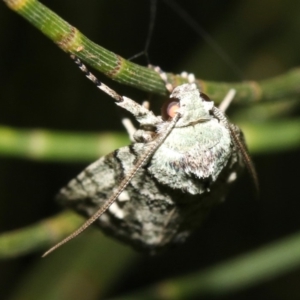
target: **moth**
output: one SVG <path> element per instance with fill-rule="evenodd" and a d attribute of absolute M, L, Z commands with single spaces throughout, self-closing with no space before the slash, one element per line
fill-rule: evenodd
<path fill-rule="evenodd" d="M 151 254 L 155 254 L 175 244 L 183 243 L 187 238 L 202 222 L 212 207 L 224 200 L 228 189 L 246 164 L 257 186 L 257 177 L 246 147 L 241 130 L 228 121 L 224 113 L 225 107 L 217 108 L 209 97 L 202 93 L 193 82 L 193 78 L 188 76 L 190 82 L 173 88 L 167 81 L 164 73 L 158 70 L 171 95 L 163 107 L 161 116 L 157 116 L 144 105 L 140 105 L 127 97 L 119 95 L 101 82 L 89 72 L 79 59 L 72 55 L 75 62 L 88 78 L 100 89 L 112 97 L 117 105 L 131 113 L 139 124 L 139 130 L 129 129 L 133 141 L 131 145 L 116 150 L 91 164 L 65 187 L 61 189 L 57 197 L 58 201 L 65 206 L 71 208 L 88 219 L 83 225 L 69 236 L 46 252 L 45 256 L 78 235 L 93 223 L 100 227 L 102 231 L 138 249 Z"/>

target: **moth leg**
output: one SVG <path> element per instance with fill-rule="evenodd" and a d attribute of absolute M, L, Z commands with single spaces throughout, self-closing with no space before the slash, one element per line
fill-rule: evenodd
<path fill-rule="evenodd" d="M 223 100 L 222 101 L 219 106 L 220 107 L 218 107 L 221 112 L 225 113 L 227 109 L 230 105 L 236 94 L 236 90 L 234 89 L 230 89 Z"/>
<path fill-rule="evenodd" d="M 151 140 L 154 138 L 149 138 L 149 134 L 147 131 L 143 130 L 136 129 L 136 127 L 135 127 L 130 119 L 126 117 L 122 117 L 121 121 L 129 136 L 130 141 L 133 142 L 139 141 L 140 142 L 146 142 Z M 150 102 L 148 101 L 143 101 L 142 106 L 147 109 L 151 108 L 150 107 Z"/>
<path fill-rule="evenodd" d="M 151 125 L 155 125 L 161 122 L 161 119 L 155 116 L 152 111 L 149 110 L 128 97 L 122 96 L 117 93 L 106 85 L 97 79 L 95 75 L 93 75 L 81 61 L 76 56 L 72 54 L 71 57 L 88 79 L 92 81 L 97 87 L 109 96 L 114 99 L 115 104 L 124 109 L 130 112 L 140 124 Z"/>
<path fill-rule="evenodd" d="M 171 93 L 175 87 L 172 83 L 168 80 L 167 73 L 163 71 L 160 67 L 156 66 L 148 66 L 158 73 L 163 81 L 164 81 L 166 89 Z M 185 72 L 183 72 L 179 75 L 184 79 L 187 80 L 189 84 L 195 83 L 196 80 L 194 74 Z"/>
<path fill-rule="evenodd" d="M 128 134 L 130 141 L 133 142 L 135 141 L 134 136 L 134 135 L 137 130 L 130 119 L 125 117 L 121 119 L 121 121 Z"/>
<path fill-rule="evenodd" d="M 160 67 L 156 66 L 150 66 L 152 65 L 148 66 L 151 68 L 160 75 L 161 79 L 164 81 L 166 89 L 171 93 L 175 87 L 169 82 L 167 75 L 168 74 L 164 72 Z"/>
<path fill-rule="evenodd" d="M 191 84 L 196 82 L 196 79 L 194 74 L 192 73 L 188 73 L 184 71 L 184 72 L 181 73 L 180 76 L 188 81 L 188 83 L 190 83 Z"/>
<path fill-rule="evenodd" d="M 155 128 L 156 127 L 146 126 L 140 126 L 142 127 L 138 129 L 134 132 L 133 137 L 133 141 L 137 142 L 148 143 L 146 142 L 151 142 L 156 135 Z M 142 102 L 142 107 L 143 107 L 149 110 L 150 108 L 150 102 L 145 100 L 145 101 Z"/>
<path fill-rule="evenodd" d="M 143 101 L 142 104 L 143 107 L 149 110 L 150 108 L 150 102 L 148 101 Z"/>

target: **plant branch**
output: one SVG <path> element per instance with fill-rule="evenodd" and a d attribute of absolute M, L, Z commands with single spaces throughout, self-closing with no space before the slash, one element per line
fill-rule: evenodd
<path fill-rule="evenodd" d="M 55 243 L 77 228 L 82 222 L 82 217 L 80 217 L 74 213 L 68 211 L 49 218 L 28 227 L 4 233 L 0 235 L 0 257 L 1 259 L 14 257 L 30 253 L 37 250 L 44 249 Z"/>
<path fill-rule="evenodd" d="M 138 292 L 110 300 L 133 300 L 137 299 L 142 300 L 155 300 L 182 299 L 199 298 L 200 295 L 221 296 L 259 284 L 263 282 L 277 277 L 300 267 L 300 232 L 294 235 L 251 252 L 217 265 L 206 270 L 196 273 L 177 278 L 167 280 L 141 290 Z"/>
<path fill-rule="evenodd" d="M 127 296 L 123 296 L 119 299 L 139 299 L 143 300 L 152 299 L 186 299 L 192 296 L 198 295 L 223 295 L 242 289 L 247 288 L 291 271 L 299 267 L 300 263 L 300 232 L 294 235 L 264 247 L 197 273 L 192 274 L 162 282 L 133 294 Z M 82 218 L 70 212 L 64 212 L 27 228 L 3 234 L 0 237 L 0 258 L 12 257 L 38 250 L 52 245 L 74 230 L 82 222 Z"/>
<path fill-rule="evenodd" d="M 94 160 L 104 155 L 129 143 L 127 134 L 115 133 L 75 133 L 59 131 L 52 131 L 37 129 L 28 130 L 20 129 L 4 126 L 0 126 L 0 155 L 46 161 L 57 161 L 70 162 L 89 161 Z"/>
<path fill-rule="evenodd" d="M 163 94 L 167 93 L 163 82 L 158 74 L 153 70 L 149 68 L 140 66 L 136 64 L 126 60 L 120 56 L 96 44 L 83 35 L 80 31 L 66 22 L 48 8 L 36 0 L 3 0 L 9 8 L 18 13 L 59 46 L 64 51 L 68 53 L 72 53 L 79 57 L 84 62 L 103 73 L 107 76 L 121 83 L 154 93 Z M 289 71 L 282 75 L 262 81 L 253 81 L 237 83 L 220 83 L 202 80 L 196 80 L 199 86 L 203 92 L 208 94 L 213 99 L 218 102 L 223 98 L 230 88 L 236 89 L 237 94 L 234 102 L 248 103 L 262 101 L 273 101 L 288 97 L 299 96 L 300 92 L 299 81 L 300 83 L 300 69 L 296 68 Z M 175 86 L 185 82 L 180 76 L 168 73 L 168 78 Z"/>
<path fill-rule="evenodd" d="M 59 253 L 57 252 L 43 260 L 38 261 L 38 268 L 34 267 L 34 272 L 27 274 L 23 280 L 21 287 L 15 288 L 13 299 L 56 299 L 58 295 L 64 295 L 65 298 L 59 299 L 75 299 L 80 294 L 84 282 L 88 282 L 89 292 L 93 295 L 99 295 L 104 293 L 116 280 L 116 274 L 122 270 L 135 254 L 130 248 L 119 244 L 111 239 L 105 237 L 97 230 L 91 230 L 84 238 L 84 242 L 79 238 L 62 248 Z M 83 218 L 70 211 L 66 211 L 59 214 L 27 227 L 9 232 L 0 235 L 0 259 L 12 258 L 48 248 L 72 232 L 83 223 Z M 75 288 L 74 282 L 79 282 L 80 289 Z M 85 294 L 84 299 L 94 299 Z M 84 272 L 78 272 L 78 270 L 84 270 Z M 107 259 L 108 252 L 110 259 Z"/>
<path fill-rule="evenodd" d="M 90 162 L 119 148 L 129 143 L 127 135 L 120 133 L 75 133 L 59 131 L 53 131 L 38 129 L 28 130 L 20 129 L 4 126 L 0 126 L 0 155 L 14 157 L 45 161 L 78 162 Z M 283 120 L 269 121 L 265 123 L 253 123 L 240 121 L 239 125 L 243 130 L 247 139 L 247 143 L 252 154 L 271 152 L 276 152 L 296 148 L 300 146 L 300 133 L 299 135 L 300 122 L 299 118 L 292 120 Z"/>

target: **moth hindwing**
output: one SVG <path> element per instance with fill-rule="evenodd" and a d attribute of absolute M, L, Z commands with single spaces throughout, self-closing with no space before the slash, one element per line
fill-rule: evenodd
<path fill-rule="evenodd" d="M 154 254 L 174 244 L 182 243 L 201 223 L 211 208 L 224 200 L 228 187 L 235 179 L 242 169 L 243 161 L 248 159 L 241 132 L 237 127 L 229 123 L 221 110 L 217 109 L 209 98 L 200 92 L 194 83 L 184 84 L 172 89 L 169 100 L 163 107 L 162 117 L 154 115 L 151 111 L 128 98 L 117 94 L 95 78 L 77 58 L 73 57 L 81 69 L 99 88 L 113 97 L 117 104 L 130 112 L 140 124 L 140 128 L 133 133 L 133 141 L 131 145 L 118 149 L 94 162 L 59 192 L 57 199 L 62 204 L 89 218 L 87 222 L 73 234 L 45 253 L 46 255 L 80 233 L 93 222 L 106 233 L 138 249 Z"/>

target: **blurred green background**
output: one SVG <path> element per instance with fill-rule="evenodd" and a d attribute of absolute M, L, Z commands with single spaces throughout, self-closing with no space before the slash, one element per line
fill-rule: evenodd
<path fill-rule="evenodd" d="M 252 155 L 260 178 L 261 190 L 260 201 L 255 201 L 252 183 L 247 175 L 241 178 L 224 204 L 216 208 L 206 222 L 185 245 L 156 257 L 148 257 L 137 253 L 125 246 L 105 237 L 98 230 L 90 230 L 46 259 L 41 259 L 39 251 L 23 256 L 0 261 L 0 299 L 98 299 L 123 294 L 171 277 L 180 276 L 204 269 L 288 236 L 300 230 L 299 172 L 300 168 L 299 148 L 283 151 L 257 152 Z M 37 128 L 86 132 L 110 132 L 123 130 L 119 120 L 119 114 L 107 96 L 101 94 L 76 68 L 68 56 L 28 23 L 1 3 L 0 12 L 1 25 L 0 30 L 1 45 L 0 50 L 0 95 L 1 99 L 0 124 L 21 129 Z M 282 74 L 300 64 L 300 2 L 296 0 L 208 1 L 176 0 L 208 32 L 240 68 L 246 80 L 258 80 Z M 4 232 L 25 227 L 58 213 L 61 209 L 53 200 L 57 191 L 84 168 L 90 162 L 46 162 L 6 156 L 2 152 L 0 159 L 0 231 Z M 130 0 L 46 1 L 42 2 L 96 43 L 127 59 L 143 49 L 148 34 L 150 1 Z M 217 81 L 241 81 L 240 77 L 220 58 L 218 54 L 162 1 L 158 1 L 157 13 L 154 31 L 149 50 L 150 64 L 159 65 L 163 70 L 178 73 L 184 70 L 195 73 L 198 78 Z M 300 271 L 293 270 L 243 290 L 237 290 L 231 295 L 218 295 L 223 299 L 300 299 Z M 140 101 L 149 98 L 149 94 L 115 83 L 99 74 L 99 78 L 120 93 Z M 270 119 L 267 109 L 262 112 L 243 115 L 243 122 L 264 123 Z M 299 118 L 299 105 L 293 105 L 276 118 Z M 159 107 L 161 99 L 151 96 L 154 108 Z M 148 64 L 144 56 L 134 61 L 144 65 Z M 235 118 L 239 121 L 238 111 L 233 108 L 229 115 L 236 113 Z M 296 101 L 300 99 L 286 99 Z"/>

